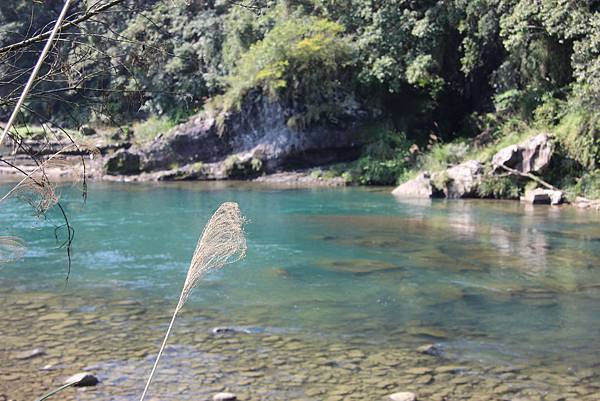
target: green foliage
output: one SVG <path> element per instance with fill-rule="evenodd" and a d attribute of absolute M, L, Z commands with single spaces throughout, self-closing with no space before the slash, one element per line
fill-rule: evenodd
<path fill-rule="evenodd" d="M 576 111 L 568 114 L 563 118 L 555 130 L 555 134 L 560 144 L 564 149 L 569 157 L 581 164 L 585 169 L 594 170 L 600 166 L 600 116 L 595 112 L 588 113 L 580 111 Z"/>
<path fill-rule="evenodd" d="M 585 174 L 580 178 L 576 182 L 576 183 L 566 188 L 566 191 L 569 197 L 569 198 L 573 199 L 577 196 L 581 196 L 585 197 L 589 199 L 600 199 L 600 169 L 598 169 Z"/>
<path fill-rule="evenodd" d="M 523 190 L 522 184 L 514 177 L 499 177 L 488 174 L 486 174 L 478 187 L 478 195 L 484 198 L 509 199 L 518 199 Z"/>
<path fill-rule="evenodd" d="M 68 92 L 67 102 L 45 97 L 28 101 L 24 122 L 42 123 L 38 115 L 59 121 L 74 113 L 79 121 L 99 120 L 105 124 L 124 125 L 147 119 L 134 127 L 136 141 L 144 142 L 205 107 L 208 98 L 221 109 L 232 110 L 243 106 L 249 94 L 273 97 L 284 104 L 288 126 L 301 129 L 316 123 L 338 123 L 349 98 L 356 101 L 373 119 L 394 121 L 369 139 L 371 143 L 350 173 L 361 183 L 391 183 L 408 172 L 415 161 L 407 149 L 409 143 L 425 144 L 432 131 L 444 142 L 434 143 L 416 162 L 419 167 L 435 171 L 471 158 L 487 162 L 496 151 L 542 131 L 554 133 L 566 162 L 557 168 L 568 186 L 599 166 L 600 48 L 600 9 L 595 2 L 554 0 L 458 0 L 444 1 L 368 0 L 261 0 L 253 2 L 258 10 L 224 2 L 142 0 L 136 10 L 123 6 L 83 24 L 86 34 L 57 53 L 68 63 L 57 84 L 39 82 L 35 90 L 56 89 L 75 82 L 83 89 Z M 55 20 L 61 2 L 45 3 L 17 0 L 0 3 L 0 46 L 11 44 Z M 0 75 L 5 77 L 0 93 L 3 101 L 11 90 L 24 84 L 27 75 L 17 72 L 32 66 L 38 45 L 0 65 Z M 485 145 L 471 145 L 467 138 L 486 130 L 491 138 Z M 487 190 L 491 197 L 503 192 L 501 182 L 493 182 Z M 0 102 L 0 119 L 6 119 L 9 104 Z M 248 165 L 241 170 L 258 171 L 260 166 Z M 406 132 L 410 141 L 395 132 Z M 85 103 L 101 104 L 100 110 Z M 81 11 L 86 4 L 73 5 Z"/>
<path fill-rule="evenodd" d="M 433 172 L 445 169 L 450 166 L 458 164 L 464 160 L 469 148 L 469 144 L 459 141 L 445 144 L 437 143 L 432 146 L 427 153 L 423 154 L 419 159 L 418 164 L 423 170 Z"/>
<path fill-rule="evenodd" d="M 165 117 L 160 118 L 158 117 L 152 116 L 144 121 L 134 123 L 132 128 L 134 136 L 134 141 L 140 144 L 152 141 L 157 135 L 166 133 L 177 124 L 170 119 Z"/>
<path fill-rule="evenodd" d="M 345 70 L 352 64 L 353 50 L 349 40 L 342 37 L 344 29 L 340 24 L 321 18 L 293 15 L 276 23 L 263 39 L 250 46 L 247 52 L 243 53 L 233 73 L 227 77 L 228 88 L 221 100 L 223 108 L 227 110 L 240 107 L 247 93 L 256 89 L 269 97 L 282 100 L 296 111 L 288 120 L 288 125 L 297 128 L 303 128 L 318 120 L 334 118 L 340 110 L 340 103 L 348 92 L 347 82 L 340 80 L 344 75 Z"/>
<path fill-rule="evenodd" d="M 241 160 L 238 156 L 232 155 L 227 158 L 223 163 L 224 170 L 227 177 L 234 179 L 243 179 L 254 178 L 263 173 L 263 164 L 261 160 L 253 157 L 247 160 Z"/>
<path fill-rule="evenodd" d="M 410 154 L 409 150 L 410 144 L 403 133 L 396 132 L 383 129 L 373 138 L 373 142 L 367 145 L 362 157 L 355 163 L 354 174 L 358 183 L 366 185 L 387 185 L 396 184 L 404 175 L 408 174 L 410 166 Z"/>

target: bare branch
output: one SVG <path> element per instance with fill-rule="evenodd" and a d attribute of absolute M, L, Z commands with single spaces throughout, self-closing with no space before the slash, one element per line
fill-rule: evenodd
<path fill-rule="evenodd" d="M 60 27 L 59 32 L 70 27 L 75 26 L 116 5 L 123 2 L 125 0 L 113 0 L 95 9 L 87 12 L 83 15 L 71 21 L 68 21 Z M 0 54 L 20 49 L 41 41 L 45 40 L 51 35 L 51 31 L 47 31 L 43 33 L 20 42 L 16 43 L 0 48 Z"/>

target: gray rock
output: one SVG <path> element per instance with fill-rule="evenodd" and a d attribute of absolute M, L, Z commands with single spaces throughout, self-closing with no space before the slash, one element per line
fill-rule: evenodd
<path fill-rule="evenodd" d="M 540 134 L 516 145 L 512 145 L 502 149 L 493 156 L 492 160 L 493 172 L 498 173 L 506 172 L 501 166 L 502 164 L 523 173 L 538 172 L 546 168 L 550 163 L 554 150 L 554 144 L 550 137 L 546 134 Z"/>
<path fill-rule="evenodd" d="M 45 351 L 40 348 L 36 348 L 34 349 L 21 352 L 20 352 L 15 355 L 15 359 L 22 360 L 26 360 L 35 358 L 41 356 L 45 355 Z"/>
<path fill-rule="evenodd" d="M 82 125 L 79 130 L 80 134 L 84 136 L 91 136 L 96 135 L 96 130 L 88 125 Z"/>
<path fill-rule="evenodd" d="M 216 335 L 228 334 L 232 334 L 236 332 L 236 329 L 229 327 L 216 327 L 212 329 L 212 333 Z"/>
<path fill-rule="evenodd" d="M 478 197 L 477 190 L 483 177 L 484 171 L 483 164 L 476 160 L 470 160 L 447 169 L 445 172 L 437 173 L 442 175 L 442 179 L 438 176 L 433 176 L 433 181 L 437 184 L 442 183 L 442 190 L 447 198 L 455 199 L 459 198 Z"/>
<path fill-rule="evenodd" d="M 95 386 L 99 382 L 98 378 L 91 374 L 84 372 L 78 373 L 68 378 L 64 382 L 64 384 L 73 383 L 73 387 L 80 387 Z"/>
<path fill-rule="evenodd" d="M 442 350 L 439 348 L 434 344 L 427 344 L 417 348 L 417 352 L 428 355 L 438 357 L 442 355 Z"/>
<path fill-rule="evenodd" d="M 414 393 L 410 392 L 399 392 L 390 395 L 386 398 L 390 401 L 416 401 L 416 396 Z"/>
<path fill-rule="evenodd" d="M 557 190 L 545 189 L 541 188 L 537 188 L 533 190 L 527 190 L 521 200 L 533 204 L 543 204 L 558 205 L 563 203 L 564 199 L 564 192 Z"/>
<path fill-rule="evenodd" d="M 116 152 L 110 157 L 108 159 L 105 165 L 106 173 L 110 175 L 129 175 L 141 172 L 141 159 L 140 155 L 129 150 L 121 149 Z"/>
<path fill-rule="evenodd" d="M 218 393 L 213 396 L 213 401 L 236 401 L 237 399 L 236 395 L 235 395 L 231 393 L 227 393 L 223 392 L 224 393 Z"/>
<path fill-rule="evenodd" d="M 432 184 L 431 177 L 429 172 L 422 172 L 417 177 L 402 184 L 395 188 L 392 192 L 393 195 L 400 198 L 430 198 L 435 197 L 437 193 Z"/>
<path fill-rule="evenodd" d="M 323 125 L 298 129 L 289 128 L 287 122 L 290 112 L 289 107 L 279 102 L 275 102 L 260 94 L 249 94 L 239 111 L 214 115 L 203 113 L 176 127 L 167 135 L 160 136 L 139 150 L 142 170 L 149 172 L 169 169 L 170 165 L 177 164 L 182 166 L 197 162 L 208 163 L 224 162 L 230 155 L 236 155 L 243 165 L 232 164 L 233 176 L 257 175 L 262 172 L 271 173 L 284 169 L 295 169 L 352 160 L 359 156 L 364 140 L 357 134 L 361 119 L 356 113 L 345 118 L 335 125 Z M 261 161 L 261 167 L 257 168 L 257 160 Z M 249 166 L 245 165 L 244 161 L 249 161 Z"/>

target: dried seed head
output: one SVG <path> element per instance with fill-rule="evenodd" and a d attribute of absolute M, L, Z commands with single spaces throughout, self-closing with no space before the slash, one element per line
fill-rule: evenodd
<path fill-rule="evenodd" d="M 233 202 L 226 202 L 221 205 L 213 215 L 205 227 L 195 250 L 186 279 L 177 310 L 181 309 L 187 298 L 200 279 L 209 271 L 219 269 L 225 265 L 242 259 L 246 252 L 246 242 L 244 228 L 245 220 L 240 211 L 238 204 Z"/>

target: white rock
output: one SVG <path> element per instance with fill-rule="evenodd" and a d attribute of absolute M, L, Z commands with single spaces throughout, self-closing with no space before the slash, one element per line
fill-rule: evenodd
<path fill-rule="evenodd" d="M 236 401 L 237 399 L 236 395 L 235 395 L 231 393 L 218 393 L 213 396 L 213 401 Z"/>
<path fill-rule="evenodd" d="M 441 173 L 446 175 L 448 181 L 442 190 L 447 198 L 453 199 L 477 196 L 477 189 L 481 182 L 484 172 L 483 164 L 476 160 L 469 160 L 447 169 L 446 171 Z"/>
<path fill-rule="evenodd" d="M 549 165 L 554 152 L 554 146 L 553 142 L 548 134 L 540 134 L 516 145 L 512 145 L 502 149 L 495 154 L 492 159 L 492 164 L 496 173 L 503 173 L 506 171 L 500 166 L 504 165 L 523 173 L 538 172 L 544 169 Z"/>
<path fill-rule="evenodd" d="M 414 393 L 410 392 L 397 392 L 399 393 L 395 393 L 388 396 L 388 400 L 393 401 L 416 401 L 416 397 Z"/>
<path fill-rule="evenodd" d="M 392 193 L 394 196 L 402 198 L 432 198 L 434 195 L 434 191 L 433 187 L 431 183 L 431 178 L 429 172 L 423 172 L 416 177 L 400 185 L 393 190 Z"/>
<path fill-rule="evenodd" d="M 72 383 L 76 387 L 94 386 L 100 381 L 95 376 L 89 373 L 83 372 L 82 373 L 78 373 L 68 378 L 64 382 L 64 384 Z"/>

